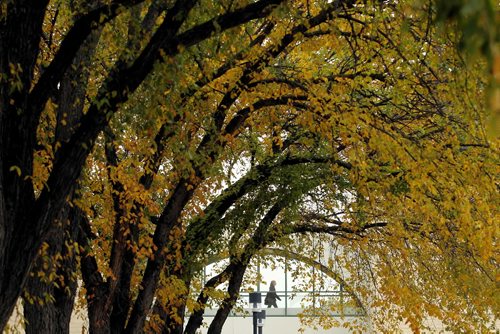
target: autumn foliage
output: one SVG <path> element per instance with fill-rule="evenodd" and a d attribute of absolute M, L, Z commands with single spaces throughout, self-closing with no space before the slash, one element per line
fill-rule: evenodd
<path fill-rule="evenodd" d="M 463 54 L 459 47 L 463 34 L 449 21 L 436 22 L 436 8 L 432 1 L 384 1 L 182 0 L 38 1 L 2 2 L 0 33 L 0 328 L 4 328 L 19 297 L 23 300 L 28 332 L 39 333 L 43 323 L 47 333 L 66 332 L 74 305 L 86 310 L 91 333 L 194 333 L 200 327 L 207 302 L 219 309 L 207 331 L 218 334 L 236 302 L 251 260 L 269 248 L 286 250 L 307 258 L 318 239 L 338 250 L 328 263 L 361 304 L 377 331 L 391 333 L 404 322 L 416 333 L 426 329 L 427 319 L 438 318 L 453 332 L 493 332 L 499 313 L 498 286 L 498 137 L 488 132 L 490 114 L 491 62 L 480 54 Z M 228 258 L 228 265 L 203 285 L 198 274 L 213 258 Z M 332 325 L 327 312 L 321 317 L 305 318 L 304 324 Z"/>

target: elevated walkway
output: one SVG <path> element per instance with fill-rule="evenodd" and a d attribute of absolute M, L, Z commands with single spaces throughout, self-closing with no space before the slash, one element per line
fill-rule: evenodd
<path fill-rule="evenodd" d="M 358 307 L 350 295 L 341 290 L 337 291 L 318 291 L 314 292 L 310 291 L 304 292 L 276 291 L 281 300 L 277 302 L 277 308 L 264 308 L 267 306 L 261 305 L 266 311 L 266 317 L 296 317 L 303 313 L 305 308 L 307 308 L 307 316 L 324 315 L 327 311 L 331 317 L 357 317 L 366 315 L 361 307 Z M 230 312 L 230 317 L 247 317 L 252 315 L 252 309 L 248 307 L 248 293 L 241 293 L 238 303 L 241 307 L 236 307 Z M 204 315 L 207 317 L 214 317 L 218 309 L 211 309 L 207 308 Z M 268 291 L 261 291 L 263 297 Z"/>

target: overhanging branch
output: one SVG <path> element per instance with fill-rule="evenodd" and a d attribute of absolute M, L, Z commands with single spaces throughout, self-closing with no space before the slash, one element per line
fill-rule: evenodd
<path fill-rule="evenodd" d="M 61 80 L 85 40 L 90 36 L 91 32 L 99 26 L 102 26 L 114 19 L 120 13 L 124 7 L 131 7 L 145 1 L 143 0 L 123 0 L 116 1 L 109 5 L 105 5 L 93 10 L 76 21 L 63 40 L 59 49 L 50 64 L 43 72 L 38 81 L 33 88 L 29 96 L 29 105 L 34 115 L 34 119 L 38 119 L 46 103 Z"/>

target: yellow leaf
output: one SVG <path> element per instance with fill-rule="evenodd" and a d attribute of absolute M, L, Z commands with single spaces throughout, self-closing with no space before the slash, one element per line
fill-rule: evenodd
<path fill-rule="evenodd" d="M 9 169 L 9 171 L 14 171 L 19 175 L 17 176 L 21 176 L 22 172 L 21 174 L 21 169 L 17 166 L 13 165 L 15 166 L 11 166 Z"/>

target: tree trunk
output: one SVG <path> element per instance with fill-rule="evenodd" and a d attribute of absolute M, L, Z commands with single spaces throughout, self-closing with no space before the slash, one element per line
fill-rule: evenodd
<path fill-rule="evenodd" d="M 216 287 L 224 282 L 231 276 L 233 271 L 234 271 L 235 265 L 234 263 L 230 263 L 224 271 L 209 279 L 205 284 L 197 299 L 197 303 L 201 305 L 200 309 L 194 311 L 191 315 L 184 331 L 184 334 L 196 334 L 197 329 L 202 325 L 204 312 L 206 307 L 205 305 L 209 299 L 209 295 L 208 291 Z"/>
<path fill-rule="evenodd" d="M 108 303 L 109 285 L 103 281 L 102 277 L 98 270 L 97 264 L 95 260 L 92 256 L 86 256 L 86 254 L 82 254 L 81 265 L 82 276 L 87 293 L 86 292 L 89 327 L 89 332 L 93 334 L 110 334 L 110 304 Z M 85 245 L 86 236 L 82 235 L 80 241 L 82 245 Z"/>
<path fill-rule="evenodd" d="M 222 330 L 224 324 L 229 314 L 237 300 L 239 296 L 239 293 L 243 278 L 245 272 L 247 267 L 247 263 L 238 263 L 235 268 L 231 277 L 228 288 L 229 297 L 223 301 L 222 305 L 218 310 L 212 322 L 209 327 L 207 334 L 220 334 Z"/>
<path fill-rule="evenodd" d="M 110 321 L 110 313 L 109 308 L 106 302 L 108 293 L 105 285 L 100 285 L 98 289 L 91 291 L 95 294 L 92 299 L 87 299 L 88 306 L 89 328 L 89 332 L 93 334 L 111 334 Z"/>
<path fill-rule="evenodd" d="M 33 267 L 31 277 L 27 280 L 26 291 L 27 295 L 24 299 L 24 315 L 27 321 L 26 333 L 68 333 L 70 320 L 76 295 L 77 285 L 75 275 L 77 268 L 76 253 L 66 248 L 78 240 L 78 222 L 77 211 L 71 208 L 71 204 L 66 204 L 45 240 L 49 247 L 46 256 L 52 263 L 58 255 L 63 256 L 58 268 L 52 268 L 58 272 L 59 287 L 54 286 L 52 282 L 45 282 L 37 277 L 37 272 L 48 273 L 43 263 L 48 261 L 38 257 Z M 55 143 L 68 141 L 79 123 L 83 110 L 91 61 L 100 36 L 100 28 L 91 34 L 77 54 L 73 62 L 73 66 L 69 69 L 61 82 L 57 98 L 58 110 Z M 37 302 L 31 304 L 29 299 L 34 296 L 41 300 L 48 299 L 45 303 L 41 304 Z M 74 197 L 73 193 L 70 198 Z"/>
<path fill-rule="evenodd" d="M 27 98 L 31 85 L 36 60 L 38 56 L 40 35 L 47 0 L 38 1 L 16 1 L 5 5 L 7 13 L 2 12 L 0 23 L 0 74 L 1 78 L 0 92 L 0 214 L 0 332 L 5 327 L 20 295 L 28 274 L 31 263 L 37 251 L 32 247 L 38 243 L 29 244 L 23 234 L 31 229 L 26 226 L 34 222 L 29 217 L 34 201 L 34 195 L 31 182 L 24 179 L 26 175 L 32 175 L 33 147 L 35 143 L 35 133 L 29 133 L 33 121 L 27 111 Z"/>
<path fill-rule="evenodd" d="M 121 334 L 125 328 L 131 304 L 131 282 L 135 265 L 135 253 L 132 249 L 128 248 L 125 251 L 120 278 L 114 296 L 112 313 L 110 317 L 111 333 L 114 334 Z M 136 224 L 131 224 L 130 227 L 131 232 L 129 237 L 134 244 L 138 242 L 139 232 Z"/>
<path fill-rule="evenodd" d="M 65 245 L 65 235 L 67 232 L 71 239 L 75 241 L 77 230 L 73 227 L 73 231 L 66 228 L 54 229 L 54 234 L 50 238 L 51 241 L 58 241 L 49 246 L 48 254 L 44 257 L 53 259 L 57 253 L 61 254 L 62 258 L 61 262 L 55 270 L 57 275 L 56 280 L 59 286 L 55 286 L 50 282 L 45 282 L 37 276 L 37 271 L 31 273 L 35 274 L 28 279 L 24 296 L 24 315 L 27 321 L 26 328 L 26 334 L 53 333 L 58 334 L 69 333 L 69 327 L 75 299 L 77 287 L 77 282 L 75 276 L 77 262 L 75 255 L 74 250 L 68 250 L 67 246 L 71 247 L 72 243 Z M 30 303 L 29 298 L 35 296 L 38 300 L 43 300 L 51 297 L 51 299 L 42 304 L 36 302 Z M 43 268 L 43 258 L 39 257 L 34 267 L 39 269 Z"/>

